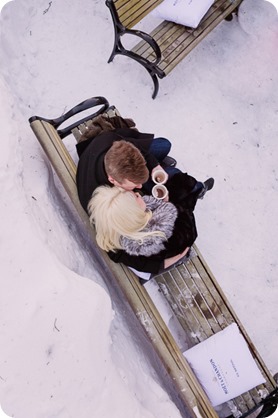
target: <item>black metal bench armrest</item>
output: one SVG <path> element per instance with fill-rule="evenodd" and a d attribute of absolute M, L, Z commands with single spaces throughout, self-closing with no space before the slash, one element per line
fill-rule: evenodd
<path fill-rule="evenodd" d="M 140 37 L 142 39 L 150 45 L 153 49 L 156 56 L 155 62 L 154 60 L 152 63 L 153 65 L 157 65 L 161 59 L 161 51 L 156 41 L 148 34 L 142 31 L 138 30 L 126 29 L 125 32 L 126 33 Z M 133 54 L 135 54 L 134 51 Z"/>
<path fill-rule="evenodd" d="M 278 387 L 276 387 L 276 389 L 265 398 L 261 403 L 263 404 L 263 408 L 262 409 L 257 417 L 258 418 L 262 418 L 267 417 L 271 415 L 276 411 L 278 403 Z"/>
<path fill-rule="evenodd" d="M 109 103 L 106 98 L 101 96 L 97 96 L 88 99 L 80 103 L 67 112 L 63 115 L 55 119 L 48 119 L 38 116 L 32 116 L 29 120 L 30 123 L 36 120 L 42 120 L 47 122 L 51 124 L 55 128 L 59 127 L 61 124 L 71 117 L 83 111 L 96 106 L 101 106 L 101 108 L 92 114 L 83 118 L 83 119 L 77 121 L 65 128 L 58 130 L 57 131 L 60 137 L 63 138 L 70 134 L 72 130 L 79 125 L 105 112 L 109 108 Z"/>

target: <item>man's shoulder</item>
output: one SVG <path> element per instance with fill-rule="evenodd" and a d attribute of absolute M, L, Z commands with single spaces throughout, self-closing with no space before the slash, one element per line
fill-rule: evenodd
<path fill-rule="evenodd" d="M 154 136 L 153 134 L 146 133 L 142 133 L 134 129 L 130 128 L 118 128 L 111 131 L 104 131 L 94 137 L 81 142 L 76 145 L 77 151 L 80 158 L 85 155 L 89 156 L 93 153 L 101 154 L 106 152 L 112 145 L 114 141 L 125 140 L 134 143 L 134 145 L 148 149 L 149 146 Z"/>
<path fill-rule="evenodd" d="M 82 154 L 86 154 L 88 155 L 92 153 L 98 152 L 102 153 L 108 150 L 111 146 L 115 140 L 119 140 L 122 138 L 114 131 L 107 131 L 101 133 L 95 137 L 94 138 L 90 138 L 78 144 L 77 145 L 77 149 L 83 146 L 83 150 Z"/>
<path fill-rule="evenodd" d="M 143 140 L 141 139 L 151 140 L 154 138 L 154 134 L 150 133 L 143 133 L 139 131 L 136 129 L 131 128 L 127 128 L 123 127 L 125 128 L 119 128 L 115 130 L 116 133 L 121 136 L 125 139 L 131 138 L 134 139 L 138 139 Z"/>

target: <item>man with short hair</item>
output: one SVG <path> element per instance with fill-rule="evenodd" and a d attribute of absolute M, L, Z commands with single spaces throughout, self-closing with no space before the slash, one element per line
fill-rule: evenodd
<path fill-rule="evenodd" d="M 157 169 L 163 169 L 171 175 L 180 171 L 174 167 L 163 167 L 163 161 L 169 152 L 171 147 L 170 141 L 165 138 L 154 138 L 154 134 L 142 133 L 132 128 L 121 128 L 110 131 L 105 131 L 90 140 L 86 140 L 87 145 L 84 149 L 84 142 L 81 142 L 82 146 L 82 152 L 79 152 L 79 144 L 77 144 L 77 150 L 80 158 L 78 163 L 77 172 L 77 187 L 80 201 L 84 209 L 87 211 L 87 206 L 92 194 L 97 187 L 101 185 L 115 185 L 126 190 L 130 190 L 143 188 L 143 192 L 150 193 L 150 187 L 148 183 L 152 173 Z"/>

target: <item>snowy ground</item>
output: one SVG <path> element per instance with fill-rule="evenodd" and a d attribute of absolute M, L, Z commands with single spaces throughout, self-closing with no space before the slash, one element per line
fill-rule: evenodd
<path fill-rule="evenodd" d="M 8 415 L 18 418 L 68 418 L 72 417 L 131 418 L 177 418 L 181 415 L 165 390 L 152 365 L 150 350 L 139 329 L 129 316 L 129 311 L 106 287 L 90 248 L 62 188 L 53 178 L 51 170 L 28 124 L 28 118 L 35 114 L 47 117 L 57 117 L 88 97 L 102 95 L 118 107 L 124 117 L 132 117 L 140 130 L 171 138 L 173 145 L 171 154 L 178 159 L 180 168 L 203 180 L 210 176 L 215 177 L 215 187 L 197 207 L 196 214 L 199 235 L 197 244 L 264 360 L 273 374 L 278 371 L 277 349 L 278 345 L 277 305 L 278 295 L 278 223 L 277 219 L 278 197 L 277 145 L 278 127 L 278 17 L 275 3 L 262 0 L 244 0 L 238 19 L 221 24 L 168 77 L 161 81 L 159 94 L 155 102 L 151 98 L 152 82 L 145 70 L 135 63 L 118 56 L 111 65 L 107 65 L 113 42 L 113 30 L 108 10 L 102 0 L 80 1 L 17 0 L 8 3 L 0 14 L 0 90 L 1 150 L 0 163 L 1 205 L 0 352 L 0 398 L 2 407 Z"/>

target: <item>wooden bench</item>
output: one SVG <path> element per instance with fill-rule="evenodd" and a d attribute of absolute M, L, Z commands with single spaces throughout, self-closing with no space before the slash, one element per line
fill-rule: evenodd
<path fill-rule="evenodd" d="M 94 255 L 99 262 L 104 279 L 108 287 L 119 292 L 128 303 L 149 339 L 172 383 L 177 396 L 174 400 L 184 417 L 189 412 L 190 416 L 197 418 L 215 418 L 219 417 L 185 359 L 178 345 L 158 310 L 144 286 L 140 285 L 138 278 L 125 266 L 113 263 L 106 254 L 97 247 L 95 239 L 95 233 L 89 222 L 88 216 L 81 206 L 78 198 L 76 186 L 76 171 L 75 156 L 70 155 L 62 139 L 72 134 L 74 142 L 89 128 L 92 119 L 101 113 L 105 113 L 110 117 L 119 114 L 114 106 L 110 106 L 107 100 L 103 97 L 95 97 L 85 101 L 57 119 L 48 119 L 36 116 L 29 119 L 31 127 L 69 196 L 84 227 L 91 241 Z M 189 261 L 158 275 L 154 279 L 179 322 L 191 346 L 195 345 L 234 322 L 238 325 L 258 366 L 266 379 L 266 383 L 227 403 L 229 410 L 229 416 L 238 418 L 261 412 L 257 416 L 261 418 L 274 411 L 277 405 L 277 385 L 229 303 L 196 246 L 194 246 L 193 253 Z M 92 107 L 98 109 L 92 114 L 59 130 L 60 125 L 72 116 Z"/>
<path fill-rule="evenodd" d="M 158 78 L 162 79 L 173 70 L 175 66 L 197 46 L 223 19 L 230 20 L 233 12 L 236 12 L 242 0 L 216 0 L 201 21 L 198 27 L 194 29 L 173 23 L 174 22 L 164 21 L 149 34 L 133 28 L 153 10 L 157 6 L 163 1 L 161 0 L 106 0 L 106 4 L 110 10 L 114 26 L 115 37 L 113 50 L 108 62 L 111 62 L 117 54 L 127 56 L 138 62 L 146 68 L 152 79 L 154 84 L 153 99 L 157 96 L 159 85 Z M 133 35 L 142 39 L 136 46 L 129 50 L 123 46 L 122 39 L 123 35 Z"/>

